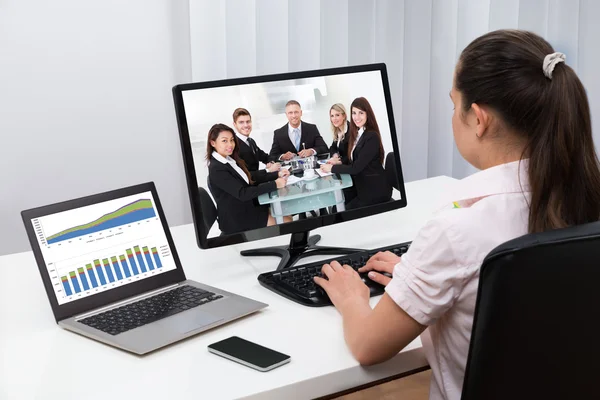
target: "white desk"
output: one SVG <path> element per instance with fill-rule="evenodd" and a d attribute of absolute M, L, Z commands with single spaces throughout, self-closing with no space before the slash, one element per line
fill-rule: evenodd
<path fill-rule="evenodd" d="M 287 243 L 289 236 L 270 239 L 217 249 L 203 250 L 197 248 L 192 225 L 171 228 L 187 277 L 271 304 L 268 309 L 141 357 L 108 346 L 59 328 L 55 323 L 33 255 L 29 252 L 0 257 L 0 399 L 167 399 L 227 399 L 244 397 L 267 399 L 307 399 L 338 392 L 426 366 L 419 338 L 387 363 L 371 367 L 361 367 L 351 356 L 344 343 L 340 316 L 333 307 L 308 308 L 289 301 L 260 286 L 256 278 L 257 274 L 275 269 L 279 259 L 272 257 L 243 257 L 238 254 L 241 249 Z M 447 177 L 438 177 L 406 184 L 408 207 L 376 216 L 320 229 L 323 245 L 372 248 L 411 240 L 430 214 L 444 189 L 456 181 Z M 208 353 L 207 345 L 232 335 L 237 335 L 291 355 L 291 363 L 266 373 L 259 372 Z M 372 298 L 372 305 L 380 299 Z"/>

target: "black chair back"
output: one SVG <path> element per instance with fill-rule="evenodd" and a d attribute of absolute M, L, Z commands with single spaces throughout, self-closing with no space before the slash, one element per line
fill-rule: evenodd
<path fill-rule="evenodd" d="M 462 400 L 484 399 L 600 399 L 600 385 L 595 381 L 598 377 L 600 354 L 600 335 L 598 331 L 600 312 L 600 222 L 537 234 L 526 235 L 506 243 L 493 250 L 485 259 L 481 267 L 475 314 L 462 394 Z"/>
<path fill-rule="evenodd" d="M 203 187 L 198 187 L 200 204 L 200 209 L 205 229 L 207 234 L 217 219 L 217 209 L 212 199 L 207 191 Z"/>
<path fill-rule="evenodd" d="M 391 152 L 386 155 L 384 168 L 388 181 L 393 188 L 399 190 L 398 178 L 396 168 L 394 153 Z"/>

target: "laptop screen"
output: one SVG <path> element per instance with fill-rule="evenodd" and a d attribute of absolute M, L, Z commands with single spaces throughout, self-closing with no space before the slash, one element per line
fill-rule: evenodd
<path fill-rule="evenodd" d="M 61 305 L 149 278 L 176 269 L 176 263 L 156 207 L 156 202 L 151 191 L 147 191 L 82 207 L 30 219 L 38 242 L 57 302 Z"/>

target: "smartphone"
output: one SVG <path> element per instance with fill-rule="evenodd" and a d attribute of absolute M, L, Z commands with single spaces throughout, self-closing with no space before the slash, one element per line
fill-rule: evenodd
<path fill-rule="evenodd" d="M 268 371 L 285 364 L 290 361 L 290 356 L 270 349 L 236 336 L 231 337 L 212 344 L 208 346 L 208 351 L 257 370 L 264 372 Z"/>

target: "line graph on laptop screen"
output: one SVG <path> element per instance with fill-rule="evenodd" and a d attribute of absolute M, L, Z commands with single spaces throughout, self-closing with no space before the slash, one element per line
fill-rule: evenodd
<path fill-rule="evenodd" d="M 40 217 L 31 220 L 59 305 L 73 301 L 175 269 L 176 265 L 154 203 L 151 191 Z"/>

